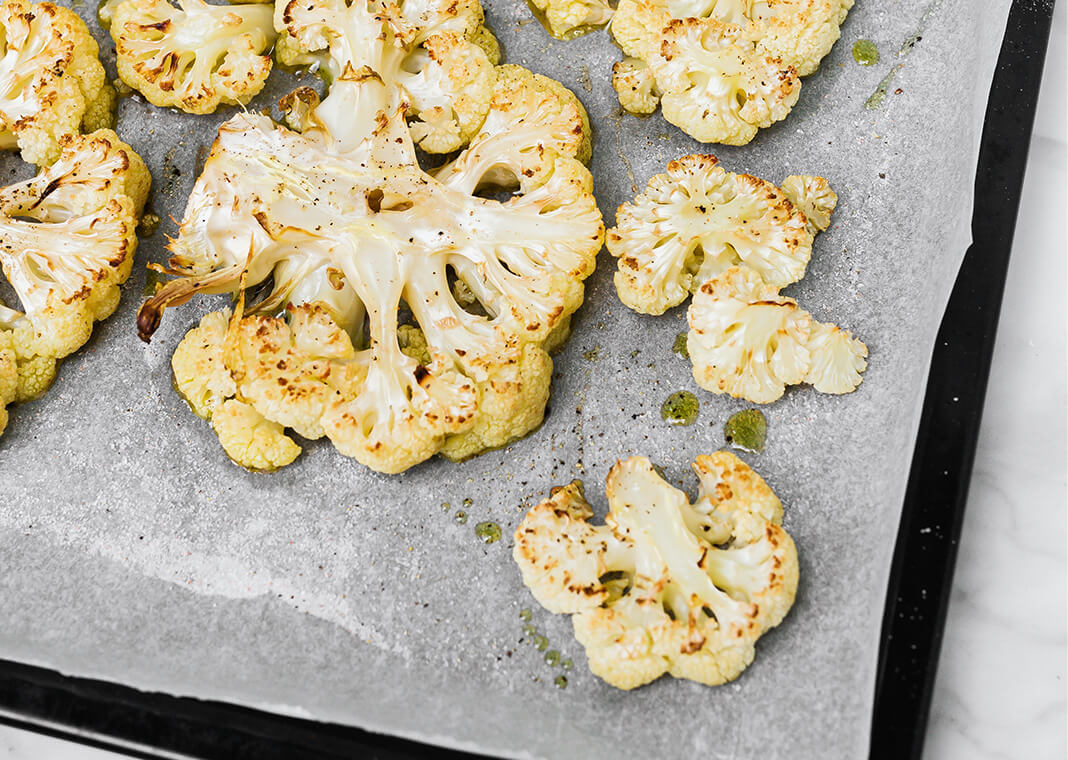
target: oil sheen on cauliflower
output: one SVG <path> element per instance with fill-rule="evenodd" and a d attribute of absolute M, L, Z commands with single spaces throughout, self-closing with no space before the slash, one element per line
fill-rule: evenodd
<path fill-rule="evenodd" d="M 590 524 L 593 513 L 579 481 L 555 490 L 550 498 L 533 508 L 515 530 L 513 555 L 525 584 L 540 604 L 553 613 L 571 614 L 576 638 L 584 646 L 591 671 L 616 688 L 634 689 L 667 674 L 714 686 L 736 679 L 753 660 L 758 637 L 781 622 L 794 601 L 800 571 L 794 542 L 781 526 L 782 504 L 761 477 L 730 452 L 699 456 L 693 466 L 701 484 L 697 499 L 691 504 L 686 494 L 665 482 L 645 456 L 618 461 L 607 477 L 609 511 L 603 526 Z"/>
<path fill-rule="evenodd" d="M 22 311 L 0 303 L 0 409 L 7 403 L 30 400 L 44 393 L 54 377 L 56 362 L 82 346 L 89 337 L 94 323 L 111 315 L 119 301 L 119 287 L 129 276 L 137 240 L 134 231 L 147 194 L 150 176 L 140 157 L 110 130 L 103 129 L 86 136 L 61 137 L 59 158 L 34 178 L 0 189 L 0 267 L 19 299 Z"/>
<path fill-rule="evenodd" d="M 282 99 L 289 129 L 260 114 L 242 113 L 224 124 L 190 198 L 169 266 L 173 279 L 142 305 L 138 324 L 144 339 L 152 335 L 166 306 L 181 303 L 198 293 L 240 293 L 234 314 L 212 313 L 182 341 L 172 361 L 176 387 L 200 416 L 210 417 L 230 458 L 252 469 L 276 468 L 297 454 L 278 437 L 288 430 L 305 439 L 328 438 L 339 451 L 380 472 L 399 472 L 439 452 L 456 460 L 511 442 L 541 424 L 553 366 L 546 350 L 561 339 L 604 237 L 585 160 L 590 152 L 588 121 L 578 100 L 559 84 L 514 66 L 492 67 L 484 110 L 467 120 L 461 88 L 452 88 L 448 115 L 423 133 L 433 99 L 412 105 L 435 72 L 411 71 L 405 62 L 435 56 L 436 45 L 459 46 L 476 62 L 487 62 L 484 46 L 469 41 L 483 21 L 478 3 L 347 4 L 339 0 L 292 3 L 279 11 L 288 40 L 306 51 L 327 51 L 335 78 L 324 101 L 307 87 Z M 467 145 L 454 159 L 428 173 L 418 163 L 414 141 L 449 133 Z M 213 416 L 232 399 L 227 420 L 221 426 Z"/>
<path fill-rule="evenodd" d="M 759 178 L 725 172 L 711 155 L 690 155 L 669 163 L 667 172 L 653 177 L 642 195 L 618 208 L 616 226 L 607 231 L 607 248 L 619 260 L 614 284 L 623 303 L 639 313 L 661 314 L 695 294 L 689 312 L 688 350 L 696 380 L 703 389 L 766 404 L 781 397 L 787 385 L 807 382 L 823 393 L 849 393 L 858 386 L 866 365 L 867 347 L 845 330 L 817 323 L 791 299 L 778 295 L 781 288 L 802 278 L 810 258 L 814 235 L 827 228 L 838 198 L 823 177 L 796 175 L 786 178 L 781 188 Z"/>
<path fill-rule="evenodd" d="M 71 10 L 48 3 L 31 4 L 23 0 L 7 0 L 0 5 L 0 149 L 20 150 L 23 160 L 40 165 L 49 165 L 59 156 L 61 137 L 113 126 L 115 94 L 97 57 L 98 47 L 84 22 Z"/>
<path fill-rule="evenodd" d="M 220 104 L 245 104 L 262 89 L 272 66 L 270 50 L 276 38 L 272 6 L 257 3 L 240 5 L 212 5 L 200 0 L 178 0 L 177 8 L 168 0 L 123 0 L 111 10 L 111 33 L 116 45 L 118 71 L 123 82 L 141 93 L 156 106 L 177 108 L 193 114 L 213 113 Z"/>

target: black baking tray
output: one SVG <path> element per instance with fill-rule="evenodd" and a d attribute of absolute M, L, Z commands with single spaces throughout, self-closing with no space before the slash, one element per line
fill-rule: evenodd
<path fill-rule="evenodd" d="M 989 99 L 978 162 L 972 229 L 974 242 L 966 254 L 938 334 L 897 540 L 886 600 L 872 720 L 871 758 L 897 760 L 921 757 L 960 533 L 971 475 L 1054 4 L 1053 0 L 1014 0 Z M 136 757 L 150 758 L 178 755 L 225 760 L 300 758 L 377 758 L 384 760 L 466 757 L 462 753 L 342 726 L 290 718 L 224 703 L 143 692 L 108 682 L 77 678 L 12 661 L 0 660 L 0 722 Z"/>

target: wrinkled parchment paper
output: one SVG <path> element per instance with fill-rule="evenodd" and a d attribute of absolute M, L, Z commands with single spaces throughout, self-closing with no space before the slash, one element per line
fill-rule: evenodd
<path fill-rule="evenodd" d="M 763 637 L 754 663 L 736 683 L 713 689 L 666 677 L 634 693 L 617 692 L 590 675 L 566 617 L 546 614 L 526 592 L 510 557 L 511 533 L 524 512 L 553 486 L 581 476 L 596 507 L 604 510 L 603 479 L 616 458 L 645 453 L 691 492 L 690 460 L 723 445 L 722 424 L 742 403 L 701 392 L 671 344 L 684 325 L 684 307 L 657 319 L 622 308 L 610 283 L 615 261 L 603 252 L 569 344 L 556 358 L 550 416 L 539 430 L 514 445 L 460 465 L 435 460 L 395 477 L 375 475 L 321 442 L 309 444 L 297 463 L 273 475 L 251 475 L 228 462 L 208 425 L 193 416 L 171 388 L 169 358 L 180 336 L 220 299 L 204 299 L 168 313 L 151 347 L 139 343 L 133 326 L 145 271 L 136 267 L 119 310 L 63 368 L 45 399 L 15 408 L 0 448 L 0 657 L 152 690 L 221 700 L 511 757 L 598 757 L 857 758 L 866 754 L 885 585 L 936 328 L 969 236 L 972 183 L 985 103 L 1010 0 L 858 0 L 831 55 L 805 84 L 793 115 L 742 149 L 699 145 L 659 118 L 620 117 L 609 70 L 620 54 L 603 31 L 567 43 L 551 39 L 518 0 L 487 0 L 486 11 L 506 58 L 564 82 L 585 102 L 597 131 L 592 171 L 605 221 L 671 159 L 692 152 L 714 152 L 728 169 L 777 180 L 798 172 L 824 174 L 841 197 L 832 229 L 818 238 L 806 280 L 785 290 L 816 316 L 852 329 L 871 349 L 870 368 L 858 393 L 834 398 L 801 386 L 766 408 L 770 439 L 763 455 L 744 455 L 781 496 L 803 571 L 796 604 L 782 626 Z M 205 118 L 182 115 L 124 98 L 118 130 L 146 158 L 156 180 L 151 205 L 165 223 L 138 251 L 139 262 L 164 259 L 165 234 L 173 233 L 201 158 L 226 112 Z M 564 690 L 522 628 L 523 608 L 533 609 L 532 625 L 575 664 Z M 679 388 L 698 392 L 702 411 L 693 427 L 671 428 L 658 415 L 663 398 Z M 861 68 L 850 55 L 858 38 L 874 39 L 883 55 L 879 65 Z M 888 71 L 900 65 L 882 110 L 865 110 L 865 101 Z M 252 107 L 269 107 L 294 81 L 279 72 Z M 485 546 L 474 535 L 482 520 L 498 521 L 506 538 Z M 896 55 L 928 12 L 921 38 L 907 58 Z M 16 158 L 5 158 L 6 177 L 27 173 Z M 76 9 L 95 26 L 94 8 L 78 3 Z M 101 35 L 112 74 L 113 46 Z M 458 508 L 470 515 L 465 525 L 452 518 Z"/>

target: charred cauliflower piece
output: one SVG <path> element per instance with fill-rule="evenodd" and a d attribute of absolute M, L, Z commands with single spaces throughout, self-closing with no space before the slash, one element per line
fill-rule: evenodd
<path fill-rule="evenodd" d="M 89 337 L 94 323 L 111 315 L 119 301 L 119 286 L 128 278 L 136 245 L 135 228 L 148 191 L 150 176 L 139 156 L 108 129 L 83 136 L 66 136 L 60 139 L 60 158 L 32 179 L 0 189 L 0 267 L 20 300 L 22 311 L 0 304 L 0 409 L 7 403 L 33 399 L 47 390 L 55 374 L 55 362 L 80 348 Z M 10 385 L 12 370 L 17 375 L 13 392 Z"/>
<path fill-rule="evenodd" d="M 118 71 L 124 83 L 143 94 L 152 104 L 162 107 L 174 107 L 193 114 L 213 113 L 221 104 L 245 104 L 262 89 L 272 66 L 270 50 L 275 40 L 272 6 L 262 4 L 212 5 L 200 0 L 178 0 L 177 8 L 168 0 L 124 0 L 112 9 L 111 33 L 116 45 Z"/>
<path fill-rule="evenodd" d="M 785 118 L 799 97 L 800 77 L 813 73 L 836 40 L 852 0 L 621 0 L 611 25 L 613 36 L 628 57 L 615 71 L 613 82 L 622 106 L 633 113 L 652 113 L 659 97 L 665 118 L 699 141 L 746 145 L 759 129 Z M 648 69 L 638 68 L 633 60 L 644 61 Z"/>
<path fill-rule="evenodd" d="M 754 658 L 756 641 L 765 631 L 779 624 L 794 603 L 799 571 L 796 547 L 781 525 L 782 505 L 764 481 L 735 455 L 722 451 L 698 458 L 693 466 L 702 487 L 693 505 L 685 494 L 662 480 L 646 457 L 633 457 L 615 464 L 607 479 L 608 514 L 603 526 L 589 524 L 593 514 L 578 481 L 555 491 L 551 497 L 531 510 L 516 530 L 513 555 L 525 583 L 539 603 L 552 612 L 571 614 L 577 640 L 585 647 L 591 671 L 616 688 L 633 689 L 667 674 L 714 686 L 736 679 Z"/>
<path fill-rule="evenodd" d="M 848 393 L 858 386 L 866 365 L 867 347 L 837 326 L 816 324 L 792 299 L 779 296 L 779 289 L 802 278 L 811 255 L 814 235 L 827 228 L 838 199 L 824 178 L 804 175 L 788 176 L 781 188 L 759 178 L 724 171 L 712 155 L 691 155 L 669 163 L 667 173 L 652 177 L 644 193 L 618 208 L 616 226 L 607 231 L 607 248 L 619 261 L 614 283 L 622 303 L 640 313 L 661 314 L 695 294 L 689 312 L 688 351 L 697 383 L 704 389 L 766 404 L 781 397 L 787 385 L 807 382 L 823 393 Z"/>
<path fill-rule="evenodd" d="M 183 303 L 196 293 L 245 293 L 235 314 L 210 314 L 181 344 L 173 359 L 176 386 L 200 416 L 210 416 L 230 457 L 254 469 L 279 466 L 294 450 L 279 443 L 286 430 L 308 439 L 327 437 L 339 451 L 380 472 L 399 472 L 438 453 L 457 460 L 508 443 L 541 424 L 553 366 L 547 354 L 582 301 L 583 281 L 592 271 L 604 232 L 587 168 L 590 134 L 585 112 L 572 94 L 556 83 L 512 65 L 493 69 L 484 112 L 467 121 L 462 92 L 450 91 L 448 117 L 427 128 L 431 99 L 412 105 L 421 85 L 434 92 L 430 77 L 415 85 L 409 63 L 456 44 L 487 61 L 483 47 L 469 40 L 482 26 L 478 3 L 406 3 L 386 7 L 319 0 L 289 4 L 277 11 L 293 50 L 327 53 L 337 76 L 324 100 L 306 87 L 282 99 L 289 129 L 257 114 L 240 114 L 224 124 L 190 198 L 168 269 L 177 276 L 143 304 L 138 318 L 141 335 L 148 340 L 168 305 Z M 456 158 L 429 174 L 419 167 L 414 141 L 441 147 L 434 134 L 468 145 Z M 230 406 L 223 429 L 213 415 L 233 398 L 249 408 Z M 255 420 L 259 437 L 237 435 L 235 428 Z"/>
<path fill-rule="evenodd" d="M 21 151 L 22 159 L 40 165 L 50 165 L 60 154 L 60 141 L 64 136 L 113 126 L 115 94 L 97 57 L 98 47 L 84 22 L 71 10 L 45 2 L 34 5 L 22 0 L 6 0 L 0 7 L 0 148 Z"/>
<path fill-rule="evenodd" d="M 861 382 L 861 373 L 866 367 L 867 347 L 849 333 L 831 325 L 817 323 L 792 299 L 780 296 L 777 288 L 764 283 L 758 274 L 746 268 L 733 267 L 717 277 L 703 284 L 694 297 L 688 313 L 690 330 L 687 343 L 695 380 L 704 389 L 757 403 L 768 403 L 781 397 L 787 385 L 808 382 L 821 392 L 840 394 L 852 392 Z"/>
<path fill-rule="evenodd" d="M 695 380 L 704 389 L 757 403 L 768 403 L 781 397 L 786 385 L 802 383 L 811 365 L 808 343 L 811 319 L 808 313 L 798 307 L 795 301 L 778 295 L 778 288 L 764 283 L 756 272 L 745 268 L 733 267 L 721 275 L 703 284 L 695 296 L 688 313 L 690 329 L 687 344 Z"/>
<path fill-rule="evenodd" d="M 360 72 L 363 66 L 388 85 L 399 88 L 415 144 L 428 153 L 448 153 L 463 147 L 477 133 L 490 108 L 496 76 L 495 65 L 500 53 L 495 38 L 482 26 L 483 10 L 476 0 L 416 2 L 403 2 L 384 5 L 358 0 L 350 5 L 342 0 L 317 0 L 311 4 L 292 0 L 279 0 L 275 7 L 275 25 L 282 32 L 281 61 L 293 64 L 314 64 L 325 68 L 332 80 Z"/>
<path fill-rule="evenodd" d="M 743 145 L 751 141 L 758 131 L 787 116 L 800 94 L 800 80 L 793 68 L 761 52 L 754 41 L 751 28 L 722 22 L 714 18 L 673 18 L 645 0 L 622 0 L 612 27 L 616 39 L 627 55 L 645 61 L 653 82 L 647 85 L 650 92 L 658 91 L 663 117 L 699 141 Z M 640 114 L 651 112 L 649 96 L 635 102 L 633 83 L 618 75 L 613 81 L 623 107 L 638 105 Z"/>
<path fill-rule="evenodd" d="M 810 258 L 813 239 L 806 216 L 788 200 L 783 190 L 760 178 L 723 171 L 714 156 L 690 155 L 668 164 L 667 173 L 654 176 L 633 203 L 624 203 L 618 208 L 616 226 L 607 232 L 607 248 L 619 260 L 615 281 L 618 294 L 625 305 L 641 313 L 659 314 L 683 302 L 700 285 L 731 266 L 742 263 L 759 273 L 767 283 L 780 287 L 801 279 Z"/>
<path fill-rule="evenodd" d="M 551 34 L 561 39 L 569 39 L 606 24 L 612 19 L 615 9 L 605 0 L 531 0 L 532 5 L 543 14 Z"/>

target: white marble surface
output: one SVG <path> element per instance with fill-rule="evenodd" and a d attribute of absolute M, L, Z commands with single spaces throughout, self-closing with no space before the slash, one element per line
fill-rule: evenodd
<path fill-rule="evenodd" d="M 931 760 L 1039 760 L 1068 757 L 1068 705 L 1066 701 L 1066 508 L 1068 501 L 1066 434 L 1066 285 L 1068 218 L 1065 205 L 1068 138 L 1066 131 L 1066 36 L 1068 8 L 1064 0 L 1058 6 L 1030 158 L 981 433 L 930 720 L 925 756 Z M 0 760 L 106 760 L 119 755 L 0 725 Z"/>

